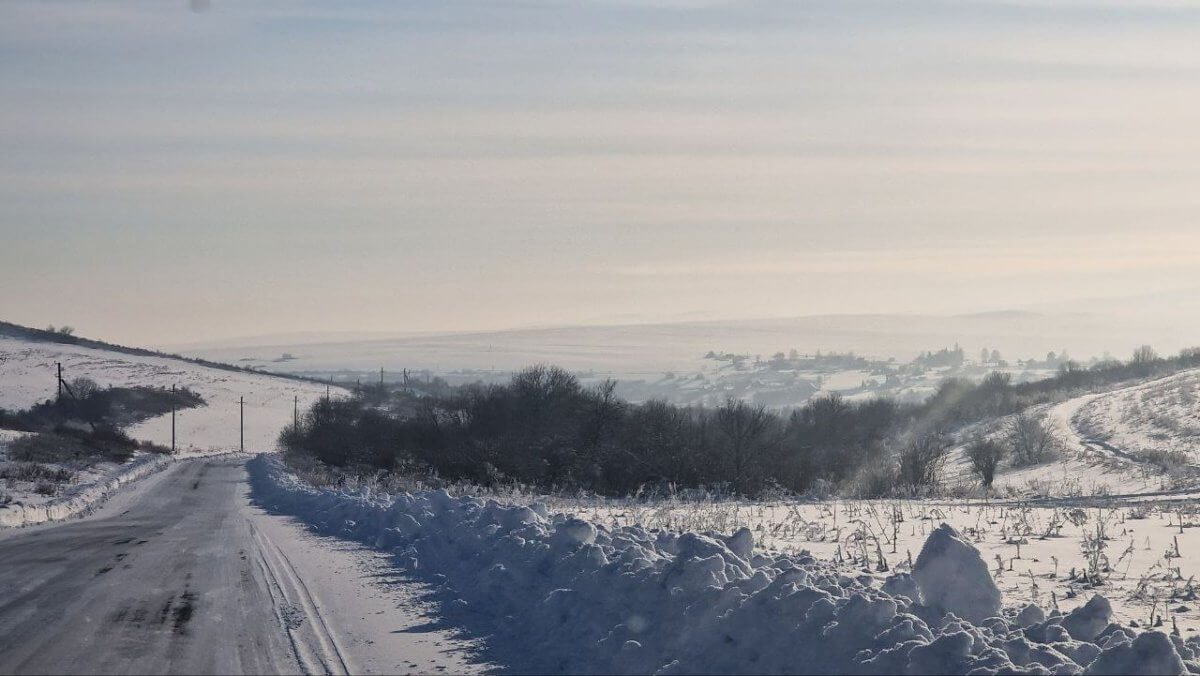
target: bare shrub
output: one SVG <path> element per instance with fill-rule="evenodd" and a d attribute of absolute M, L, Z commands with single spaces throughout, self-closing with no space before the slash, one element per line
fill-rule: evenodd
<path fill-rule="evenodd" d="M 1040 464 L 1051 460 L 1057 457 L 1060 444 L 1057 438 L 1043 420 L 1023 412 L 1014 415 L 1008 424 L 1007 440 L 1012 452 L 1012 464 L 1019 467 Z"/>
<path fill-rule="evenodd" d="M 81 400 L 86 400 L 98 393 L 101 389 L 97 382 L 87 377 L 79 377 L 70 381 L 70 388 L 77 398 Z"/>
<path fill-rule="evenodd" d="M 74 479 L 76 473 L 67 469 L 50 467 L 35 463 L 19 462 L 6 464 L 0 468 L 0 479 L 16 481 L 37 482 L 68 483 Z"/>
<path fill-rule="evenodd" d="M 896 466 L 892 463 L 885 462 L 866 466 L 860 470 L 851 483 L 848 491 L 852 497 L 863 499 L 871 499 L 887 497 L 893 494 L 897 485 L 898 477 Z"/>
<path fill-rule="evenodd" d="M 33 491 L 37 494 L 47 496 L 53 496 L 57 494 L 58 488 L 56 484 L 48 481 L 40 481 L 35 486 Z"/>
<path fill-rule="evenodd" d="M 965 453 L 971 464 L 972 469 L 980 478 L 982 485 L 986 488 L 990 488 L 993 483 L 996 471 L 1008 453 L 1008 449 L 999 441 L 982 438 L 976 438 L 965 447 Z"/>
<path fill-rule="evenodd" d="M 81 442 L 73 438 L 52 434 L 31 434 L 9 442 L 8 457 L 13 460 L 35 463 L 64 463 L 80 461 L 93 454 Z"/>
<path fill-rule="evenodd" d="M 1173 450 L 1150 449 L 1137 453 L 1137 459 L 1155 465 L 1168 474 L 1174 476 L 1182 476 L 1190 473 L 1191 467 L 1190 456 L 1185 452 Z"/>
<path fill-rule="evenodd" d="M 925 433 L 915 435 L 902 447 L 898 455 L 897 483 L 902 486 L 917 488 L 928 488 L 937 486 L 940 482 L 941 474 L 950 445 L 949 441 L 944 435 L 937 433 Z"/>
<path fill-rule="evenodd" d="M 124 462 L 131 457 L 138 444 L 120 430 L 104 425 L 99 425 L 93 430 L 83 430 L 60 428 L 58 433 L 31 434 L 12 441 L 8 448 L 8 457 L 12 460 L 31 462 L 66 464 L 77 467 L 86 466 L 102 461 Z"/>

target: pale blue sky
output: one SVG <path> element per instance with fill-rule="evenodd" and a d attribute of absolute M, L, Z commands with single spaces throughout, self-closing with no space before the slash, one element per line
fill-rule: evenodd
<path fill-rule="evenodd" d="M 1200 133 L 1200 9 L 1184 3 L 904 1 L 620 2 L 250 2 L 214 0 L 200 13 L 182 1 L 4 0 L 0 13 L 0 318 L 35 325 L 71 323 L 90 335 L 135 343 L 191 342 L 228 336 L 312 330 L 408 331 L 662 318 L 776 316 L 839 312 L 957 312 L 1193 286 L 1200 271 Z"/>

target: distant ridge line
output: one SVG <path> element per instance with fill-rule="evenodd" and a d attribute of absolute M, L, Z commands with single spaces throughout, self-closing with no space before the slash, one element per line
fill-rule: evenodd
<path fill-rule="evenodd" d="M 79 346 L 138 356 L 149 356 L 174 360 L 220 370 L 258 374 L 297 381 L 327 384 L 327 381 L 300 375 L 285 373 L 280 373 L 254 368 L 190 357 L 153 350 L 120 345 L 42 329 L 37 329 L 0 320 L 0 336 L 25 340 Z"/>

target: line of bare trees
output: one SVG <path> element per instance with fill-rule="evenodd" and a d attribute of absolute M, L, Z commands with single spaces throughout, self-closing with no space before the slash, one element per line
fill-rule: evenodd
<path fill-rule="evenodd" d="M 1146 348 L 1127 363 L 1113 362 L 1081 370 L 1068 363 L 1053 379 L 1015 385 L 1006 373 L 993 373 L 977 384 L 963 379 L 946 380 L 926 402 L 915 406 L 886 399 L 848 401 L 835 395 L 819 397 L 784 415 L 734 399 L 716 407 L 681 407 L 658 401 L 634 405 L 616 398 L 612 381 L 585 388 L 572 374 L 556 367 L 538 366 L 519 371 L 508 384 L 449 387 L 417 396 L 411 391 L 363 391 L 361 397 L 319 401 L 296 428 L 286 429 L 280 439 L 288 450 L 313 456 L 330 466 L 409 472 L 432 472 L 445 479 L 492 483 L 511 480 L 544 488 L 584 489 L 610 495 L 626 494 L 648 487 L 710 487 L 744 495 L 759 495 L 774 488 L 797 492 L 834 490 L 866 497 L 927 490 L 939 483 L 951 441 L 947 432 L 976 421 L 1010 416 L 1007 433 L 967 444 L 967 457 L 982 483 L 989 487 L 1002 464 L 1027 465 L 1046 461 L 1054 454 L 1055 440 L 1043 423 L 1022 412 L 1082 388 L 1200 365 L 1200 350 L 1190 350 L 1165 360 Z"/>
<path fill-rule="evenodd" d="M 431 471 L 446 479 L 465 479 L 485 484 L 510 479 L 544 488 L 581 488 L 605 494 L 628 494 L 647 487 L 707 487 L 754 496 L 771 487 L 801 492 L 819 485 L 843 485 L 854 480 L 863 465 L 893 462 L 886 444 L 904 420 L 906 409 L 889 400 L 850 402 L 836 396 L 822 397 L 786 416 L 735 399 L 715 408 L 679 407 L 658 400 L 634 406 L 613 396 L 613 382 L 585 388 L 570 373 L 554 367 L 537 366 L 518 372 L 507 385 L 467 385 L 444 397 L 422 397 L 413 416 L 391 417 L 360 399 L 322 400 L 313 406 L 297 429 L 287 428 L 280 438 L 287 449 L 312 455 L 329 465 Z"/>

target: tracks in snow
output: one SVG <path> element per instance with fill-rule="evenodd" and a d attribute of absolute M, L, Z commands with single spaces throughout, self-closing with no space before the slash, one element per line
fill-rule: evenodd
<path fill-rule="evenodd" d="M 304 583 L 284 553 L 260 530 L 247 520 L 256 546 L 256 563 L 267 584 L 277 619 L 286 632 L 299 662 L 307 673 L 332 674 L 339 675 L 352 673 L 352 669 Z"/>

